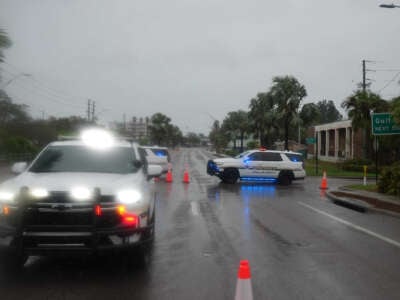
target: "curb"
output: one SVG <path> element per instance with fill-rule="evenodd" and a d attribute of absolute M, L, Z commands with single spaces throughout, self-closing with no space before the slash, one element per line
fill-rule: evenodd
<path fill-rule="evenodd" d="M 349 198 L 339 197 L 333 194 L 333 192 L 327 192 L 326 196 L 335 204 L 361 212 L 365 213 L 366 212 L 372 208 L 372 206 L 367 203 L 363 201 Z"/>
<path fill-rule="evenodd" d="M 386 214 L 391 216 L 400 218 L 400 213 L 396 211 L 390 210 L 388 209 L 378 208 L 371 204 L 359 199 L 355 198 L 353 193 L 348 193 L 341 191 L 337 190 L 335 191 L 327 192 L 326 196 L 334 203 L 341 206 L 355 210 L 359 212 L 364 212 L 364 213 L 369 211 Z M 381 204 L 386 202 L 376 198 L 364 197 L 369 199 L 367 200 L 373 200 L 377 205 Z M 335 192 L 340 193 L 341 197 L 334 194 Z M 355 195 L 359 198 L 363 198 L 358 195 Z M 399 207 L 400 209 L 400 205 L 396 205 Z"/>

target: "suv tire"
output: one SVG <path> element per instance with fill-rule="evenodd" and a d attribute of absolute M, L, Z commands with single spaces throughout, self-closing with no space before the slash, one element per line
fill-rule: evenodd
<path fill-rule="evenodd" d="M 232 184 L 236 183 L 239 178 L 239 173 L 237 169 L 233 168 L 228 168 L 224 170 L 221 178 L 224 183 Z"/>
<path fill-rule="evenodd" d="M 282 171 L 279 176 L 278 180 L 280 184 L 286 186 L 291 184 L 292 183 L 292 179 L 293 177 L 289 171 Z"/>

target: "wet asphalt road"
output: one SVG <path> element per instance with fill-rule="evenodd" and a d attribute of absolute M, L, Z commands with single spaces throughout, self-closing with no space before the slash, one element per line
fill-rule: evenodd
<path fill-rule="evenodd" d="M 205 171 L 206 162 L 212 155 L 202 149 L 183 149 L 172 153 L 174 183 L 155 182 L 158 191 L 157 206 L 156 238 L 153 256 L 148 266 L 144 268 L 129 264 L 125 259 L 114 255 L 97 258 L 30 258 L 21 273 L 17 275 L 0 273 L 0 299 L 234 299 L 237 271 L 240 259 L 249 259 L 251 268 L 254 299 L 400 299 L 400 218 L 376 213 L 360 213 L 332 204 L 318 188 L 321 179 L 311 177 L 287 187 L 267 184 L 249 184 L 223 185 L 217 178 L 208 176 Z M 349 182 L 344 180 L 328 178 L 328 184 L 331 189 Z M 185 164 L 189 170 L 191 184 L 182 184 L 182 177 Z M 5 178 L 4 171 L 0 180 Z"/>

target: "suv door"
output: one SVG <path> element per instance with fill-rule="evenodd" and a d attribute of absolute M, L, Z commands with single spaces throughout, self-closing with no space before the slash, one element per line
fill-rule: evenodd
<path fill-rule="evenodd" d="M 240 169 L 240 177 L 251 177 L 260 176 L 259 172 L 260 172 L 262 165 L 261 152 L 254 152 L 244 157 L 243 160 L 244 168 Z"/>
<path fill-rule="evenodd" d="M 282 169 L 282 164 L 284 163 L 280 153 L 274 152 L 260 152 L 261 162 L 260 164 L 263 171 L 263 176 L 273 178 L 277 178 L 281 169 Z"/>

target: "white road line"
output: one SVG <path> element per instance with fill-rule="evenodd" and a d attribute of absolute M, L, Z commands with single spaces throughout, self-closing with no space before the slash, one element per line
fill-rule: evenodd
<path fill-rule="evenodd" d="M 384 241 L 390 244 L 400 248 L 400 242 L 394 240 L 374 232 L 367 229 L 354 224 L 338 217 L 334 216 L 307 204 L 302 202 L 297 202 L 301 205 L 308 208 L 309 209 L 320 214 L 328 217 L 334 220 L 354 229 L 362 232 L 379 239 Z"/>
<path fill-rule="evenodd" d="M 193 215 L 197 216 L 198 214 L 199 216 L 199 207 L 197 201 L 192 201 L 191 203 L 190 201 L 191 207 L 191 208 Z"/>

